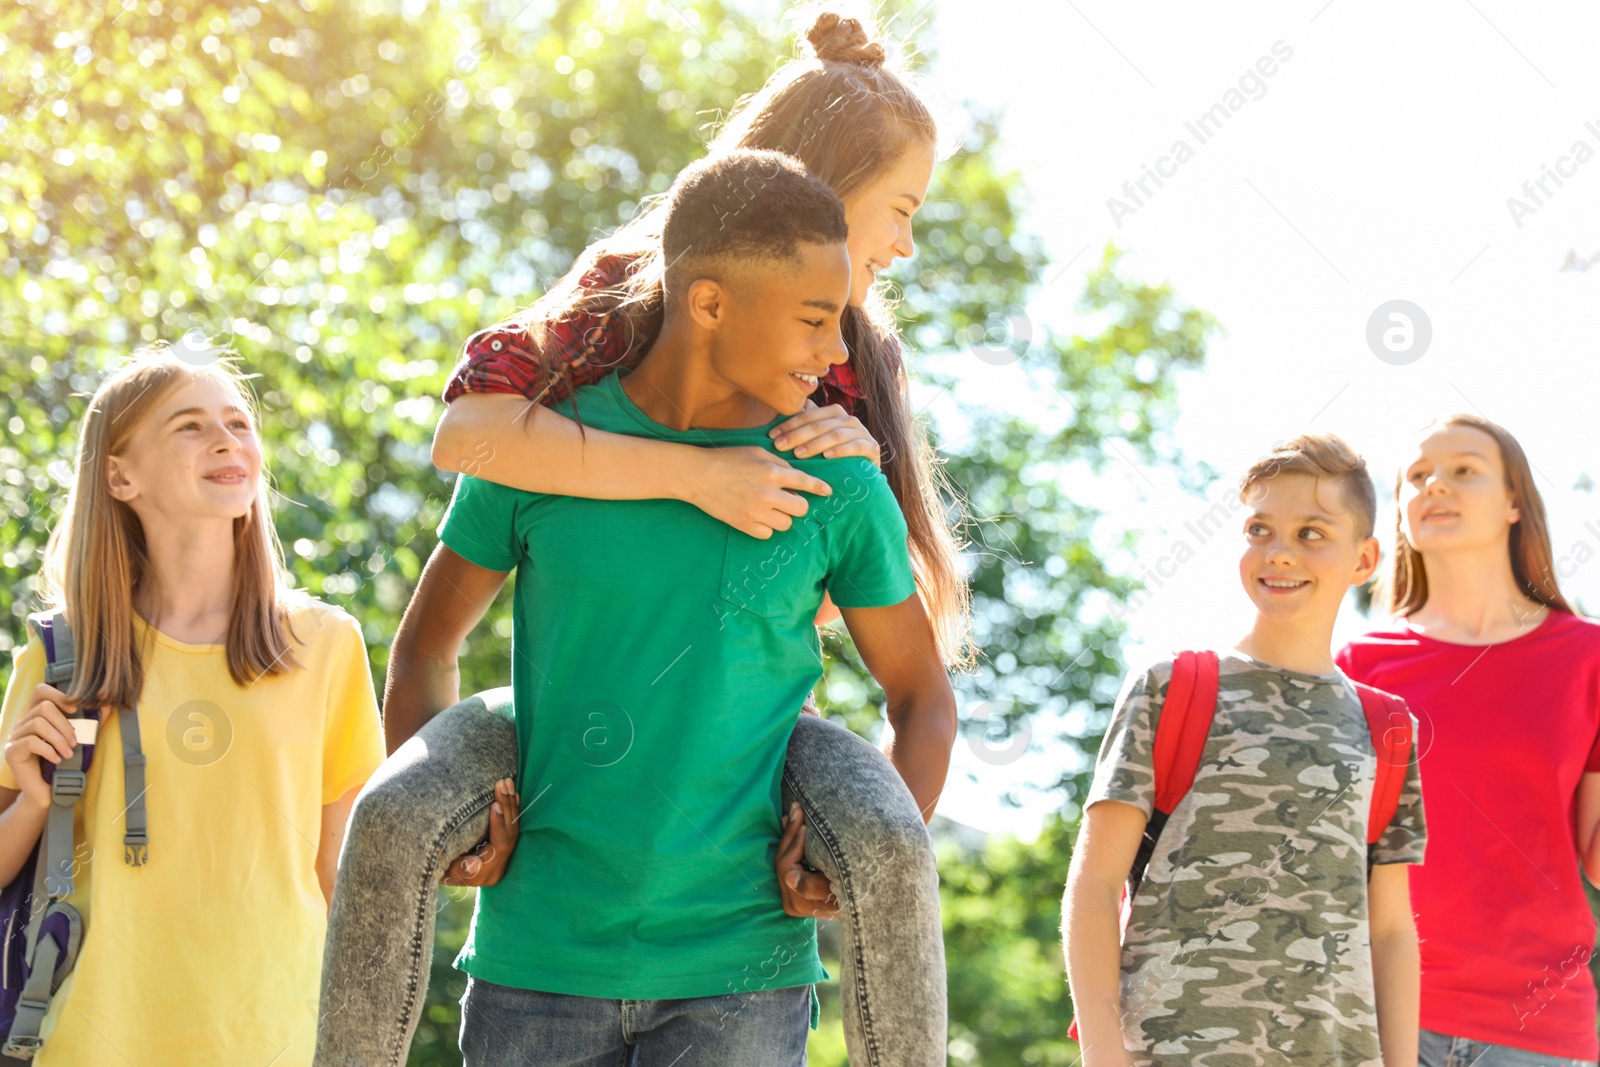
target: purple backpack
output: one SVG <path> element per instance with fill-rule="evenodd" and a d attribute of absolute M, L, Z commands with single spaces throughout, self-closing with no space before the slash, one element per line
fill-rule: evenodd
<path fill-rule="evenodd" d="M 83 921 L 77 909 L 68 903 L 78 862 L 74 837 L 74 815 L 93 757 L 96 726 L 77 729 L 78 741 L 71 756 L 56 763 L 42 762 L 42 774 L 51 787 L 52 802 L 43 834 L 17 876 L 0 891 L 0 920 L 4 925 L 3 949 L 0 953 L 0 1031 L 8 1034 L 0 1053 L 30 1059 L 43 1044 L 39 1032 L 51 999 L 76 962 L 83 935 Z M 135 708 L 118 713 L 122 744 L 126 800 L 124 861 L 141 867 L 149 856 L 144 797 L 144 763 Z M 47 652 L 46 683 L 62 690 L 71 683 L 75 664 L 74 643 L 64 610 L 30 615 L 28 620 Z M 81 710 L 71 718 L 99 723 L 99 709 Z"/>

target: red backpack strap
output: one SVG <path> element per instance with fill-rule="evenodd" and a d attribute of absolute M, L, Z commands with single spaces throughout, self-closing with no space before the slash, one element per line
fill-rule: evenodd
<path fill-rule="evenodd" d="M 1192 785 L 1215 714 L 1218 688 L 1219 667 L 1216 653 L 1208 651 L 1177 653 L 1158 722 L 1153 748 L 1155 795 L 1152 811 L 1130 870 L 1124 897 L 1124 923 L 1166 821 Z"/>
<path fill-rule="evenodd" d="M 1215 651 L 1181 651 L 1175 655 L 1173 671 L 1157 726 L 1153 755 L 1156 790 L 1154 808 L 1169 815 L 1191 788 L 1215 714 L 1219 682 L 1219 663 Z"/>
<path fill-rule="evenodd" d="M 1352 682 L 1361 700 L 1377 759 L 1376 776 L 1368 822 L 1367 839 L 1369 845 L 1375 844 L 1391 822 L 1397 810 L 1404 783 L 1413 745 L 1412 720 L 1404 701 L 1397 697 L 1358 682 Z"/>

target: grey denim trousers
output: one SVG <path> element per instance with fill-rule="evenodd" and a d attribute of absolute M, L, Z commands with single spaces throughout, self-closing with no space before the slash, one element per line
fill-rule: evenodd
<path fill-rule="evenodd" d="M 519 777 L 518 747 L 509 687 L 480 693 L 438 714 L 381 766 L 358 795 L 346 830 L 325 946 L 315 1067 L 403 1067 L 425 999 L 432 952 L 437 888 L 451 861 L 485 841 L 494 781 Z M 789 744 L 783 779 L 784 808 L 800 802 L 807 825 L 806 861 L 829 878 L 841 908 L 841 993 L 846 1041 L 852 1067 L 942 1067 L 946 1062 L 947 993 L 937 874 L 931 841 L 912 795 L 888 759 L 873 745 L 834 722 L 800 714 Z"/>

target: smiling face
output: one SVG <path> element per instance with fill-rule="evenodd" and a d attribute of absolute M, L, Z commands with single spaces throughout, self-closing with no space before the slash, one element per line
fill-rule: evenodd
<path fill-rule="evenodd" d="M 829 368 L 849 358 L 840 331 L 840 319 L 850 291 L 851 263 L 844 243 L 802 245 L 794 261 L 755 264 L 738 284 L 727 288 L 714 282 L 695 283 L 717 287 L 715 291 L 690 292 L 690 305 L 708 297 L 719 298 L 711 359 L 713 370 L 742 393 L 785 415 L 799 412 Z"/>
<path fill-rule="evenodd" d="M 1510 526 L 1521 518 L 1507 485 L 1505 468 L 1497 442 L 1488 433 L 1471 426 L 1445 425 L 1434 428 L 1418 439 L 1413 457 L 1402 470 L 1399 498 L 1404 536 L 1415 550 L 1424 553 L 1508 544 Z"/>
<path fill-rule="evenodd" d="M 1251 509 L 1244 522 L 1245 549 L 1240 559 L 1240 580 L 1260 612 L 1276 621 L 1304 621 L 1308 628 L 1331 626 L 1348 587 L 1366 582 L 1378 564 L 1378 543 L 1374 537 L 1358 537 L 1357 515 L 1345 502 L 1338 482 L 1301 473 L 1283 473 L 1253 484 L 1247 504 Z"/>
<path fill-rule="evenodd" d="M 886 269 L 898 258 L 910 258 L 915 252 L 911 221 L 924 202 L 935 162 L 935 151 L 928 145 L 912 142 L 889 169 L 872 180 L 842 194 L 849 233 L 848 244 L 852 270 L 849 304 L 859 306 L 865 302 L 878 272 Z"/>
<path fill-rule="evenodd" d="M 153 521 L 186 522 L 240 518 L 248 514 L 259 493 L 262 466 L 261 453 L 253 422 L 239 395 L 224 382 L 210 375 L 196 374 L 172 390 L 136 428 L 118 454 L 109 457 L 108 486 L 111 496 L 128 504 L 147 526 Z"/>

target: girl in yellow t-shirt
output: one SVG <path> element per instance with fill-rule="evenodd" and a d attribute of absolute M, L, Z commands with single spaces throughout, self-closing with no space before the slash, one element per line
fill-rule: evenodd
<path fill-rule="evenodd" d="M 159 347 L 138 353 L 97 391 L 82 425 L 75 484 L 46 554 L 45 587 L 52 606 L 66 609 L 77 647 L 77 671 L 63 691 L 43 683 L 47 657 L 37 635 L 16 655 L 0 727 L 7 740 L 0 776 L 0 885 L 15 878 L 45 825 L 50 793 L 40 763 L 58 763 L 74 750 L 74 729 L 64 713 L 76 708 L 102 708 L 96 749 L 77 811 L 75 880 L 69 901 L 84 917 L 81 955 L 44 1016 L 37 1067 L 311 1064 L 326 916 L 348 811 L 356 793 L 385 755 L 362 632 L 349 614 L 290 592 L 267 505 L 253 403 L 227 360 L 195 367 Z M 149 846 L 142 866 L 124 862 L 124 772 L 117 709 L 135 707 L 144 755 Z"/>

